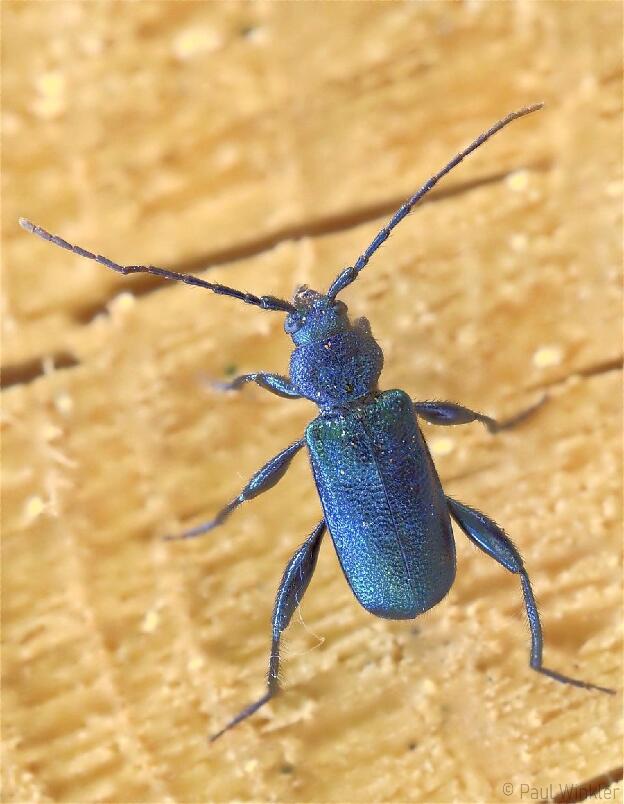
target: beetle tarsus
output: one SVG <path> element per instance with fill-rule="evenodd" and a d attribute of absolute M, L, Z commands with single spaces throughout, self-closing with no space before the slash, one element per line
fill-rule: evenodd
<path fill-rule="evenodd" d="M 221 730 L 209 736 L 208 741 L 212 744 L 224 734 L 255 713 L 275 696 L 277 689 L 274 692 L 270 690 L 259 699 L 244 709 L 224 726 Z"/>
<path fill-rule="evenodd" d="M 616 690 L 589 682 L 574 678 L 541 666 L 535 666 L 531 665 L 532 669 L 556 681 L 583 689 L 599 691 L 607 694 L 616 695 Z"/>
<path fill-rule="evenodd" d="M 535 403 L 515 414 L 511 417 L 505 420 L 499 421 L 492 419 L 485 423 L 487 428 L 490 433 L 495 434 L 505 430 L 509 430 L 524 422 L 535 414 L 545 405 L 549 398 L 548 394 L 544 393 L 540 399 Z"/>

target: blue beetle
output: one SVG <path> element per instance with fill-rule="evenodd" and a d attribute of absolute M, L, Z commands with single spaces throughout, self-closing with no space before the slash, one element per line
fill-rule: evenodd
<path fill-rule="evenodd" d="M 542 665 L 542 632 L 535 598 L 520 554 L 502 528 L 484 514 L 445 495 L 416 417 L 438 425 L 454 425 L 479 421 L 493 433 L 515 425 L 531 414 L 540 403 L 503 422 L 450 402 L 415 402 L 402 390 L 379 391 L 378 384 L 384 357 L 365 318 L 350 322 L 345 304 L 336 298 L 357 276 L 397 225 L 435 184 L 464 158 L 509 123 L 542 107 L 539 103 L 510 113 L 472 142 L 405 202 L 352 266 L 343 269 L 324 295 L 306 287 L 297 288 L 292 303 L 272 296 L 258 296 L 185 274 L 149 266 L 124 266 L 72 244 L 21 218 L 19 223 L 29 231 L 61 247 L 102 264 L 122 274 L 147 273 L 197 286 L 267 310 L 287 313 L 284 328 L 294 342 L 289 377 L 263 372 L 242 375 L 226 383 L 215 383 L 222 390 L 236 390 L 250 381 L 285 399 L 307 398 L 317 404 L 321 414 L 306 427 L 305 435 L 267 462 L 249 481 L 239 495 L 207 522 L 184 533 L 166 538 L 171 540 L 195 538 L 219 526 L 238 506 L 273 487 L 286 472 L 295 454 L 306 445 L 324 516 L 288 563 L 278 590 L 272 620 L 272 641 L 266 693 L 239 713 L 209 739 L 213 741 L 261 708 L 279 691 L 279 641 L 312 578 L 325 529 L 329 530 L 345 576 L 360 605 L 376 616 L 392 619 L 411 619 L 435 606 L 448 592 L 455 578 L 456 564 L 451 517 L 474 543 L 520 579 L 531 632 L 530 668 L 560 682 L 609 693 L 613 690 L 563 675 Z"/>

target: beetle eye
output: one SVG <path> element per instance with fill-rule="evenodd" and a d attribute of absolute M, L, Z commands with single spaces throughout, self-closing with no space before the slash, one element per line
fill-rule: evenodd
<path fill-rule="evenodd" d="M 339 300 L 334 302 L 334 304 L 336 312 L 341 315 L 345 314 L 347 310 L 347 305 L 343 302 Z"/>
<path fill-rule="evenodd" d="M 301 319 L 297 316 L 293 315 L 288 315 L 285 321 L 284 329 L 287 334 L 291 334 L 297 331 L 301 327 L 302 323 Z"/>

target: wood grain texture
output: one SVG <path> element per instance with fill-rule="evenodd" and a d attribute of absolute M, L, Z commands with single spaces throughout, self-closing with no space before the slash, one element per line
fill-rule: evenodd
<path fill-rule="evenodd" d="M 621 5 L 617 3 L 403 4 L 74 3 L 5 3 L 3 7 L 3 457 L 3 795 L 4 802 L 255 801 L 522 801 L 522 783 L 550 798 L 563 786 L 611 774 L 621 763 L 621 192 Z M 316 410 L 306 402 L 278 400 L 253 387 L 228 397 L 205 390 L 200 379 L 251 370 L 285 371 L 289 353 L 282 318 L 192 289 L 120 277 L 25 235 L 15 224 L 20 215 L 115 259 L 199 271 L 212 281 L 288 297 L 301 282 L 322 289 L 356 257 L 403 198 L 474 136 L 512 108 L 544 99 L 545 111 L 513 125 L 462 166 L 398 230 L 344 298 L 354 315 L 366 314 L 386 354 L 383 388 L 402 387 L 417 398 L 450 398 L 497 416 L 512 413 L 549 389 L 551 401 L 532 421 L 494 439 L 476 426 L 424 429 L 448 493 L 489 513 L 505 527 L 523 553 L 542 611 L 547 666 L 619 689 L 616 698 L 557 685 L 527 669 L 529 640 L 517 580 L 458 536 L 458 580 L 444 602 L 414 623 L 379 621 L 360 609 L 347 588 L 328 539 L 303 605 L 286 639 L 285 696 L 211 747 L 205 737 L 262 691 L 274 594 L 285 562 L 319 518 L 319 505 L 303 454 L 277 488 L 240 509 L 223 528 L 192 544 L 164 544 L 159 536 L 209 518 L 265 460 L 299 435 Z"/>

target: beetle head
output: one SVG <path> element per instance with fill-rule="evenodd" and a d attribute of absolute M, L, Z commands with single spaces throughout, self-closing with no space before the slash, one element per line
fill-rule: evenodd
<path fill-rule="evenodd" d="M 346 305 L 341 301 L 330 298 L 305 286 L 298 287 L 292 299 L 296 310 L 288 314 L 284 326 L 285 332 L 289 334 L 296 345 L 300 345 L 317 341 L 322 341 L 336 334 L 348 331 L 351 327 L 348 317 Z"/>

